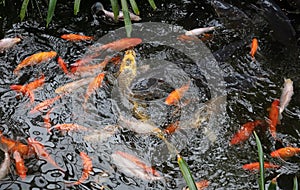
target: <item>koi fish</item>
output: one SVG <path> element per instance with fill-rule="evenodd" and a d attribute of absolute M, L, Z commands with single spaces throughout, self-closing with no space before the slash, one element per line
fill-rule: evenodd
<path fill-rule="evenodd" d="M 123 50 L 131 48 L 136 46 L 143 42 L 141 38 L 123 38 L 118 40 L 117 40 L 107 44 L 103 45 L 99 47 L 94 47 L 95 51 L 107 50 L 114 51 L 123 51 Z"/>
<path fill-rule="evenodd" d="M 106 58 L 100 63 L 95 65 L 80 66 L 76 66 L 72 65 L 71 69 L 71 73 L 75 74 L 74 75 L 78 74 L 82 75 L 84 73 L 93 74 L 94 72 L 98 72 L 104 69 L 109 62 L 109 60 L 110 59 Z"/>
<path fill-rule="evenodd" d="M 189 81 L 186 85 L 184 85 L 181 87 L 177 89 L 176 89 L 169 94 L 165 101 L 165 104 L 170 105 L 176 105 L 180 100 L 183 96 L 185 92 L 189 89 L 190 83 Z"/>
<path fill-rule="evenodd" d="M 294 92 L 293 91 L 293 81 L 290 79 L 284 79 L 284 86 L 282 90 L 281 98 L 280 99 L 280 105 L 279 110 L 280 118 L 282 118 L 282 113 L 289 103 Z"/>
<path fill-rule="evenodd" d="M 156 126 L 149 123 L 143 122 L 139 120 L 133 119 L 128 119 L 120 115 L 120 121 L 119 121 L 121 126 L 126 128 L 130 130 L 139 134 L 143 134 L 152 133 L 153 131 L 157 130 L 157 128 Z"/>
<path fill-rule="evenodd" d="M 259 170 L 259 162 L 255 162 L 253 163 L 245 164 L 241 167 L 245 170 L 249 170 L 253 171 L 255 170 Z M 268 162 L 264 162 L 264 168 L 275 169 L 280 167 L 279 165 L 273 164 Z"/>
<path fill-rule="evenodd" d="M 51 52 L 41 52 L 37 53 L 25 58 L 16 68 L 13 72 L 15 73 L 13 74 L 18 74 L 19 71 L 23 68 L 27 66 L 30 66 L 38 64 L 42 62 L 45 62 L 55 57 L 56 57 L 57 53 L 53 51 L 49 51 Z"/>
<path fill-rule="evenodd" d="M 2 179 L 8 174 L 11 162 L 10 160 L 10 156 L 7 150 L 5 149 L 7 148 L 2 148 L 0 145 L 0 151 L 1 149 L 4 153 L 4 160 L 2 162 L 0 166 L 0 180 Z"/>
<path fill-rule="evenodd" d="M 238 144 L 247 140 L 251 135 L 253 131 L 257 126 L 262 124 L 263 123 L 259 120 L 255 120 L 257 121 L 248 122 L 244 124 L 241 128 L 232 138 L 230 142 L 230 145 L 233 145 Z"/>
<path fill-rule="evenodd" d="M 105 73 L 101 73 L 97 75 L 90 83 L 86 91 L 86 93 L 84 99 L 84 105 L 86 104 L 91 94 L 98 88 L 102 86 L 102 82 L 105 76 Z"/>
<path fill-rule="evenodd" d="M 203 190 L 207 187 L 209 186 L 210 182 L 207 180 L 202 180 L 198 182 L 195 182 L 197 189 L 198 190 Z M 189 188 L 185 188 L 182 190 L 189 190 Z"/>
<path fill-rule="evenodd" d="M 12 47 L 16 44 L 20 42 L 21 40 L 21 38 L 16 37 L 14 38 L 5 38 L 0 40 L 0 53 L 4 52 L 3 51 Z"/>
<path fill-rule="evenodd" d="M 215 30 L 216 27 L 206 27 L 204 28 L 198 28 L 188 31 L 185 32 L 185 35 L 188 36 L 195 36 L 200 35 L 204 33 L 209 32 L 213 30 Z"/>
<path fill-rule="evenodd" d="M 179 121 L 176 121 L 175 123 L 168 125 L 168 127 L 164 129 L 164 132 L 169 135 L 173 134 L 176 130 L 178 127 L 179 129 Z"/>
<path fill-rule="evenodd" d="M 32 114 L 38 112 L 36 111 L 41 111 L 48 108 L 55 102 L 60 99 L 63 95 L 63 94 L 61 95 L 57 95 L 57 96 L 53 98 L 47 99 L 40 103 L 32 109 L 31 109 L 29 113 L 31 113 Z"/>
<path fill-rule="evenodd" d="M 68 83 L 62 86 L 58 87 L 55 91 L 55 93 L 59 94 L 68 93 L 69 93 L 89 83 L 92 79 L 93 78 L 84 78 L 82 79 Z"/>
<path fill-rule="evenodd" d="M 286 148 L 281 148 L 272 152 L 271 151 L 271 155 L 270 153 L 271 157 L 279 157 L 283 159 L 289 158 L 295 156 L 295 155 L 300 153 L 300 148 L 292 147 L 284 147 Z"/>
<path fill-rule="evenodd" d="M 118 131 L 118 126 L 110 125 L 107 126 L 103 128 L 98 130 L 94 130 L 92 133 L 92 134 L 84 136 L 84 140 L 86 141 L 99 143 L 104 141 L 113 135 Z"/>
<path fill-rule="evenodd" d="M 275 99 L 272 104 L 271 107 L 269 114 L 269 127 L 271 134 L 275 139 L 276 137 L 276 127 L 278 123 L 279 119 L 279 107 L 280 101 L 277 99 Z"/>
<path fill-rule="evenodd" d="M 50 116 L 51 112 L 54 110 L 54 106 L 53 108 L 49 110 L 46 114 L 43 119 L 44 121 L 44 123 L 45 129 L 46 127 L 49 134 L 51 129 Z"/>
<path fill-rule="evenodd" d="M 60 166 L 59 167 L 56 163 L 51 157 L 47 151 L 45 149 L 44 145 L 43 145 L 39 142 L 29 137 L 28 140 L 29 145 L 33 147 L 35 151 L 36 154 L 41 157 L 48 161 L 50 163 L 57 168 L 63 171 L 63 170 Z"/>
<path fill-rule="evenodd" d="M 68 183 L 66 183 L 68 186 L 73 185 L 78 185 L 82 183 L 88 178 L 89 174 L 93 169 L 92 160 L 86 153 L 82 152 L 80 152 L 80 154 L 83 164 L 83 171 L 82 175 L 78 181 L 71 183 L 66 182 Z"/>
<path fill-rule="evenodd" d="M 115 17 L 114 18 L 114 13 L 109 11 L 105 10 L 103 6 L 100 2 L 95 3 L 92 7 L 92 10 L 94 14 L 97 14 L 99 12 L 103 12 L 105 16 L 110 17 L 108 18 L 114 19 Z M 140 17 L 130 12 L 129 13 L 130 19 L 133 21 L 140 21 L 141 19 Z M 119 21 L 123 21 L 124 19 L 123 12 L 121 11 L 119 11 L 117 18 Z"/>
<path fill-rule="evenodd" d="M 30 84 L 22 85 L 11 85 L 10 88 L 15 91 L 20 92 L 24 95 L 28 95 L 30 99 L 31 103 L 34 102 L 34 93 L 32 91 L 37 88 L 43 85 L 45 81 L 45 77 L 43 74 L 42 77 L 38 79 L 35 80 L 35 81 L 28 83 Z"/>
<path fill-rule="evenodd" d="M 89 129 L 83 126 L 78 125 L 78 124 L 67 123 L 65 124 L 58 124 L 54 126 L 53 127 L 53 128 L 64 131 L 86 131 Z"/>
<path fill-rule="evenodd" d="M 253 38 L 252 41 L 250 54 L 253 60 L 254 59 L 256 58 L 254 57 L 257 51 L 258 47 L 258 40 L 255 38 Z"/>
<path fill-rule="evenodd" d="M 145 180 L 161 180 L 162 178 L 156 170 L 152 167 L 147 165 L 142 161 L 138 158 L 134 156 L 124 152 L 120 151 L 117 151 L 111 155 L 112 158 L 114 162 L 120 170 L 121 170 L 129 175 L 135 176 Z"/>
<path fill-rule="evenodd" d="M 94 38 L 90 36 L 88 36 L 77 34 L 65 34 L 60 36 L 62 37 L 60 38 L 70 41 L 84 41 L 93 40 Z"/>
<path fill-rule="evenodd" d="M 3 135 L 1 131 L 0 132 L 0 144 L 4 145 L 6 149 L 10 154 L 16 151 L 17 151 L 23 156 L 30 156 L 34 154 L 34 150 L 29 146 L 22 143 L 18 141 L 13 140 L 4 136 Z"/>
<path fill-rule="evenodd" d="M 69 72 L 67 68 L 67 65 L 61 57 L 59 56 L 57 60 L 58 63 L 60 67 L 66 75 L 69 75 Z"/>
<path fill-rule="evenodd" d="M 14 151 L 13 156 L 13 157 L 15 161 L 17 174 L 24 180 L 26 177 L 27 168 L 26 167 L 24 163 L 24 161 L 21 156 L 21 155 L 18 151 Z"/>

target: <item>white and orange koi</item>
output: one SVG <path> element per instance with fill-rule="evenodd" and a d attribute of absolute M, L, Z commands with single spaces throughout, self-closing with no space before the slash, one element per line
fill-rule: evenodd
<path fill-rule="evenodd" d="M 212 26 L 214 27 L 210 27 L 198 28 L 188 31 L 185 32 L 185 35 L 190 36 L 195 36 L 200 35 L 204 33 L 209 32 L 216 29 L 216 27 Z"/>
<path fill-rule="evenodd" d="M 5 38 L 0 40 L 0 53 L 4 52 L 3 51 L 12 47 L 16 44 L 20 42 L 21 40 L 21 38 L 16 37 L 14 38 Z"/>
<path fill-rule="evenodd" d="M 280 101 L 280 105 L 279 109 L 280 119 L 282 118 L 282 113 L 289 103 L 294 93 L 293 88 L 293 81 L 290 79 L 284 79 L 284 87 L 283 87 L 281 96 Z"/>

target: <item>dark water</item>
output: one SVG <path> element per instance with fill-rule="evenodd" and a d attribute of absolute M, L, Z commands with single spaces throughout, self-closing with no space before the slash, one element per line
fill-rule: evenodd
<path fill-rule="evenodd" d="M 244 171 L 241 165 L 257 161 L 257 148 L 253 137 L 241 145 L 229 147 L 229 142 L 232 136 L 244 123 L 258 119 L 265 119 L 268 115 L 268 110 L 273 100 L 280 97 L 284 78 L 291 78 L 294 83 L 294 95 L 277 129 L 282 142 L 275 142 L 268 132 L 257 131 L 262 142 L 266 160 L 282 166 L 279 170 L 266 170 L 267 185 L 272 178 L 279 174 L 278 183 L 282 189 L 290 189 L 293 177 L 299 175 L 299 156 L 287 161 L 271 158 L 269 153 L 276 149 L 290 145 L 300 148 L 299 135 L 300 103 L 298 98 L 300 82 L 299 36 L 300 24 L 296 14 L 297 6 L 289 3 L 265 1 L 251 1 L 244 3 L 233 1 L 206 1 L 202 2 L 192 1 L 157 1 L 158 10 L 154 12 L 147 3 L 139 4 L 142 22 L 161 22 L 178 26 L 188 30 L 204 26 L 217 25 L 218 29 L 212 32 L 212 37 L 200 44 L 199 55 L 204 57 L 201 61 L 213 64 L 221 69 L 220 73 L 225 83 L 226 101 L 221 105 L 225 108 L 222 113 L 215 113 L 214 124 L 194 129 L 182 129 L 169 138 L 187 162 L 196 181 L 205 180 L 211 181 L 208 189 L 258 189 L 258 174 Z M 102 37 L 110 31 L 118 30 L 124 23 L 116 24 L 100 16 L 96 18 L 91 15 L 90 8 L 95 2 L 89 1 L 82 4 L 78 17 L 73 15 L 72 3 L 63 4 L 58 2 L 54 18 L 49 28 L 45 28 L 45 17 L 46 3 L 42 1 L 30 1 L 29 12 L 24 22 L 20 22 L 18 16 L 21 4 L 6 1 L 5 6 L 0 5 L 0 38 L 22 36 L 22 42 L 0 55 L 0 70 L 1 122 L 0 129 L 7 137 L 25 142 L 29 135 L 44 144 L 46 149 L 64 171 L 60 171 L 43 159 L 33 158 L 24 161 L 28 169 L 26 180 L 22 180 L 16 174 L 14 164 L 10 168 L 10 174 L 0 181 L 0 189 L 101 189 L 102 185 L 114 189 L 183 189 L 185 183 L 177 164 L 175 156 L 169 155 L 164 143 L 154 136 L 137 134 L 127 129 L 122 129 L 104 141 L 88 142 L 84 140 L 85 132 L 71 132 L 64 134 L 57 131 L 49 135 L 43 126 L 43 117 L 47 112 L 33 115 L 28 113 L 30 107 L 29 100 L 26 96 L 17 97 L 16 93 L 8 87 L 13 84 L 25 84 L 45 73 L 46 81 L 44 86 L 35 91 L 35 101 L 39 102 L 54 97 L 56 88 L 71 81 L 61 70 L 54 59 L 46 63 L 22 69 L 20 76 L 13 75 L 13 70 L 25 57 L 41 51 L 56 51 L 69 65 L 84 56 L 91 45 L 113 41 L 114 35 Z M 162 104 L 162 100 L 174 89 L 190 79 L 192 83 L 188 96 L 199 105 L 214 97 L 208 89 L 210 79 L 205 77 L 203 69 L 174 48 L 149 42 L 136 47 L 138 69 L 140 73 L 133 82 L 132 87 L 136 92 L 138 101 L 142 97 L 146 97 L 151 107 L 149 113 L 161 128 L 174 121 L 176 116 L 169 117 L 175 111 Z M 104 86 L 91 96 L 88 110 L 82 110 L 82 101 L 85 91 L 85 87 L 77 89 L 75 93 L 56 102 L 54 112 L 50 115 L 52 124 L 65 123 L 77 123 L 92 129 L 102 129 L 108 126 L 117 124 L 118 116 L 114 109 L 114 103 L 119 101 L 111 93 L 115 87 L 108 78 Z M 111 155 L 116 149 L 135 154 L 144 161 L 154 166 L 165 179 L 160 181 L 148 181 L 127 175 L 118 169 L 112 160 Z M 93 159 L 93 169 L 89 178 L 80 185 L 66 188 L 65 181 L 75 181 L 80 178 L 82 171 L 82 163 L 79 154 L 83 150 Z M 80 33 L 96 37 L 94 42 L 68 42 L 59 38 L 64 33 Z M 251 41 L 253 37 L 258 37 L 260 48 L 254 62 L 249 55 Z M 195 108 L 180 110 L 179 116 L 187 123 L 194 120 L 189 111 Z M 106 72 L 114 73 L 119 67 L 111 65 Z M 186 47 L 193 51 L 199 46 L 186 43 Z M 164 79 L 155 74 L 166 70 Z M 152 30 L 164 37 L 166 31 Z M 109 2 L 103 2 L 104 7 L 109 8 Z M 139 37 L 135 29 L 131 36 Z M 146 72 L 149 65 L 153 72 Z M 211 140 L 211 134 L 215 135 L 216 140 Z M 153 63 L 152 59 L 161 61 Z"/>

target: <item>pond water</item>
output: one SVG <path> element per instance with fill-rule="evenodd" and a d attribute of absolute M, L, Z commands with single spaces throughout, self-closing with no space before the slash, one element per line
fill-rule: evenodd
<path fill-rule="evenodd" d="M 137 132 L 124 122 L 119 123 L 121 114 L 125 119 L 139 121 L 133 111 L 133 101 L 139 105 L 138 109 L 150 118 L 146 123 L 150 123 L 162 129 L 178 120 L 181 127 L 166 139 L 173 144 L 187 162 L 196 181 L 207 180 L 211 183 L 206 189 L 258 189 L 258 173 L 246 171 L 241 168 L 245 164 L 258 161 L 257 150 L 254 135 L 240 145 L 229 146 L 232 137 L 247 121 L 266 120 L 269 114 L 268 110 L 274 99 L 280 98 L 284 78 L 291 78 L 294 86 L 294 94 L 277 129 L 277 135 L 280 141 L 275 141 L 268 130 L 260 129 L 256 130 L 261 140 L 266 160 L 282 166 L 278 169 L 266 170 L 266 185 L 279 174 L 278 183 L 281 189 L 292 189 L 293 177 L 299 175 L 299 155 L 287 160 L 272 158 L 269 153 L 279 148 L 289 146 L 300 147 L 299 135 L 300 103 L 298 96 L 300 92 L 300 76 L 299 37 L 300 23 L 297 19 L 297 8 L 289 4 L 275 1 L 250 1 L 246 3 L 231 1 L 206 0 L 202 2 L 188 1 L 156 1 L 158 9 L 154 11 L 147 2 L 139 3 L 142 20 L 133 25 L 132 37 L 140 38 L 144 41 L 134 48 L 136 55 L 137 72 L 128 85 L 134 95 L 130 98 L 121 82 L 127 80 L 133 75 L 117 76 L 120 64 L 109 63 L 105 69 L 106 76 L 101 87 L 92 94 L 84 107 L 84 97 L 88 82 L 63 97 L 54 103 L 54 108 L 50 115 L 51 124 L 74 123 L 87 127 L 88 131 L 69 132 L 63 133 L 54 129 L 50 135 L 44 125 L 44 118 L 48 110 L 34 114 L 28 113 L 33 106 L 47 99 L 55 97 L 57 88 L 73 81 L 96 76 L 100 71 L 88 76 L 69 77 L 59 68 L 56 58 L 41 64 L 23 68 L 17 76 L 13 72 L 17 65 L 28 56 L 41 51 L 55 51 L 71 67 L 72 63 L 95 52 L 92 48 L 126 37 L 122 22 L 115 23 L 101 15 L 92 15 L 91 8 L 96 1 L 89 1 L 82 3 L 79 15 L 74 17 L 72 1 L 65 4 L 58 2 L 54 18 L 48 29 L 45 25 L 45 11 L 48 5 L 43 1 L 30 1 L 28 14 L 22 23 L 17 16 L 22 4 L 7 1 L 0 6 L 0 39 L 19 36 L 23 40 L 13 47 L 0 54 L 0 129 L 6 137 L 26 143 L 29 136 L 43 144 L 48 152 L 62 170 L 58 169 L 42 158 L 36 157 L 25 159 L 25 164 L 28 169 L 26 179 L 22 179 L 17 175 L 14 163 L 10 167 L 10 173 L 0 181 L 0 189 L 103 189 L 181 189 L 186 186 L 174 154 L 170 153 L 164 142 L 153 134 Z M 163 178 L 151 181 L 138 178 L 123 171 L 111 156 L 117 151 L 123 151 L 136 156 L 156 169 Z M 38 78 L 43 74 L 46 78 L 45 85 L 34 91 L 35 101 L 32 106 L 28 97 L 19 95 L 9 87 L 14 84 L 26 84 Z M 182 41 L 177 38 L 187 30 L 206 26 L 218 26 L 210 35 L 194 41 Z M 82 162 L 79 152 L 85 152 L 92 158 L 93 168 L 87 180 L 77 186 L 67 186 L 65 182 L 77 181 L 82 175 Z M 185 84 L 189 84 L 189 88 L 179 106 L 168 106 L 163 102 L 169 93 Z M 96 38 L 92 41 L 69 42 L 59 37 L 67 33 L 80 33 Z M 125 52 L 105 51 L 100 55 L 96 56 L 91 63 L 96 64 L 104 60 L 106 55 L 123 58 Z M 249 54 L 253 36 L 259 40 L 259 49 L 254 61 Z M 109 10 L 110 2 L 102 2 L 105 8 Z M 203 117 L 205 121 L 199 127 L 199 120 Z M 96 140 L 90 138 L 92 134 L 98 135 Z M 1 163 L 4 157 L 0 154 Z"/>

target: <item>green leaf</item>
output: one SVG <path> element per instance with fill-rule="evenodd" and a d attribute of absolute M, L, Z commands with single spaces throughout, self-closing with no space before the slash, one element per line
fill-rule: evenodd
<path fill-rule="evenodd" d="M 52 19 L 56 5 L 57 0 L 49 0 L 49 4 L 48 9 L 46 22 L 47 22 L 46 26 L 48 27 L 48 26 Z"/>
<path fill-rule="evenodd" d="M 189 188 L 189 190 L 197 190 L 197 188 L 192 175 L 187 164 L 183 158 L 178 154 L 177 155 L 177 159 L 180 169 L 187 184 Z"/>
<path fill-rule="evenodd" d="M 297 177 L 296 175 L 294 178 L 293 190 L 298 190 L 298 186 Z"/>
<path fill-rule="evenodd" d="M 80 0 L 74 0 L 74 15 L 78 15 L 76 14 L 79 12 L 80 4 Z"/>
<path fill-rule="evenodd" d="M 127 37 L 131 37 L 132 27 L 132 25 L 129 13 L 127 2 L 126 0 L 121 0 L 122 9 L 124 18 L 125 28 L 127 36 Z"/>
<path fill-rule="evenodd" d="M 260 167 L 260 169 L 259 167 L 260 173 L 259 184 L 260 190 L 264 190 L 265 189 L 264 178 L 264 164 L 263 151 L 261 143 L 255 131 L 253 132 L 255 137 L 258 150 L 259 163 Z"/>
<path fill-rule="evenodd" d="M 148 0 L 149 2 L 149 3 L 154 10 L 158 9 L 157 8 L 155 4 L 154 0 Z"/>
<path fill-rule="evenodd" d="M 30 0 L 24 0 L 21 7 L 20 16 L 22 22 L 25 17 L 25 13 L 26 15 L 27 8 L 29 1 Z"/>
<path fill-rule="evenodd" d="M 137 5 L 135 0 L 130 0 L 130 3 L 133 10 L 135 14 L 139 15 L 140 13 Z"/>
<path fill-rule="evenodd" d="M 114 18 L 117 22 L 117 20 L 119 13 L 118 0 L 109 0 L 111 1 L 112 9 L 114 14 Z"/>

